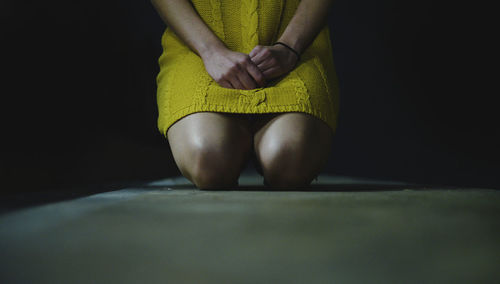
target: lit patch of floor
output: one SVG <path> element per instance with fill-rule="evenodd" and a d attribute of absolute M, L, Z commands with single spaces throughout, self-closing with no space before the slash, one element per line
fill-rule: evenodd
<path fill-rule="evenodd" d="M 0 283 L 498 283 L 500 279 L 498 269 L 500 262 L 500 191 L 486 189 L 440 188 L 396 182 L 321 175 L 308 190 L 270 191 L 262 186 L 262 178 L 254 174 L 244 174 L 240 179 L 241 190 L 213 191 L 199 191 L 183 177 L 166 179 L 139 186 L 9 212 L 0 216 Z"/>

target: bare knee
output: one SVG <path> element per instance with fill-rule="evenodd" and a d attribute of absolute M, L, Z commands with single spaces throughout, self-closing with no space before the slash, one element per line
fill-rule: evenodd
<path fill-rule="evenodd" d="M 261 159 L 263 174 L 265 179 L 270 186 L 275 187 L 301 187 L 308 186 L 317 175 L 317 167 L 313 167 L 311 164 L 310 157 L 308 157 L 306 151 L 292 145 L 282 144 L 284 145 L 268 145 L 261 150 Z"/>
<path fill-rule="evenodd" d="M 225 188 L 237 186 L 240 173 L 242 168 L 238 159 L 222 149 L 215 149 L 211 147 L 202 147 L 195 150 L 194 149 L 193 158 L 189 166 L 185 168 L 186 176 L 200 189 L 208 189 Z"/>
<path fill-rule="evenodd" d="M 330 151 L 332 136 L 332 131 L 325 123 L 309 115 L 294 113 L 286 113 L 276 117 L 275 119 L 269 122 L 257 132 L 255 139 L 256 151 L 261 164 L 264 177 L 266 182 L 271 186 L 296 187 L 308 186 L 318 174 L 326 162 Z"/>
<path fill-rule="evenodd" d="M 237 184 L 239 175 L 244 168 L 245 160 L 251 148 L 252 140 L 251 134 L 242 122 L 230 116 L 218 113 L 206 112 L 198 112 L 187 116 L 174 124 L 167 132 L 168 139 L 171 147 L 174 159 L 182 174 L 200 188 L 206 188 L 223 187 Z"/>

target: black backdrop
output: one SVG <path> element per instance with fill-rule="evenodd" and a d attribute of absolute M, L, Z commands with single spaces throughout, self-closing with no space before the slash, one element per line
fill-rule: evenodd
<path fill-rule="evenodd" d="M 158 71 L 157 60 L 161 52 L 160 37 L 165 27 L 149 1 L 111 0 L 105 1 L 2 1 L 0 5 L 2 76 L 1 112 L 2 142 L 0 163 L 2 191 L 64 190 L 75 186 L 158 179 L 180 174 L 174 163 L 168 144 L 156 128 L 155 78 Z M 484 59 L 483 49 L 476 48 L 487 33 L 478 31 L 477 20 L 486 21 L 469 7 L 437 1 L 352 0 L 335 2 L 329 18 L 336 66 L 340 82 L 341 96 L 340 118 L 331 156 L 324 173 L 407 181 L 429 184 L 500 187 L 496 175 L 500 167 L 499 135 L 496 115 L 495 92 L 487 87 L 488 77 L 482 71 L 487 63 L 477 64 L 478 59 Z"/>

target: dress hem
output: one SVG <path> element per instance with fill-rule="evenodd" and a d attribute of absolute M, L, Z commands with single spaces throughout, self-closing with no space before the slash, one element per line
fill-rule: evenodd
<path fill-rule="evenodd" d="M 332 132 L 335 132 L 337 127 L 337 119 L 332 119 L 331 115 L 327 115 L 320 111 L 316 111 L 305 105 L 298 104 L 283 106 L 284 105 L 274 107 L 272 106 L 268 106 L 260 110 L 252 109 L 252 111 L 246 111 L 241 108 L 237 108 L 223 105 L 211 104 L 193 104 L 177 111 L 173 114 L 168 116 L 169 120 L 164 120 L 158 119 L 158 129 L 162 135 L 166 138 L 168 129 L 176 122 L 182 118 L 190 114 L 200 112 L 220 112 L 227 113 L 250 114 L 280 113 L 295 112 L 299 112 L 309 114 L 321 120 L 331 128 Z"/>

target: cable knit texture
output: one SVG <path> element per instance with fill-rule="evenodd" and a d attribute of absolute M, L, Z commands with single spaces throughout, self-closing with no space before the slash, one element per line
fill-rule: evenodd
<path fill-rule="evenodd" d="M 268 82 L 265 87 L 247 90 L 224 88 L 212 79 L 205 68 L 202 59 L 186 45 L 182 41 L 168 26 L 161 39 L 163 51 L 159 59 L 160 71 L 157 77 L 158 130 L 166 137 L 166 133 L 170 126 L 183 117 L 196 112 L 265 113 L 300 112 L 312 115 L 323 121 L 335 132 L 339 110 L 339 98 L 338 83 L 333 60 L 329 29 L 326 25 L 301 55 L 301 59 L 292 71 Z M 191 2 L 201 18 L 215 34 L 230 49 L 248 54 L 256 45 L 269 45 L 278 40 L 296 11 L 300 0 L 192 0 Z"/>

